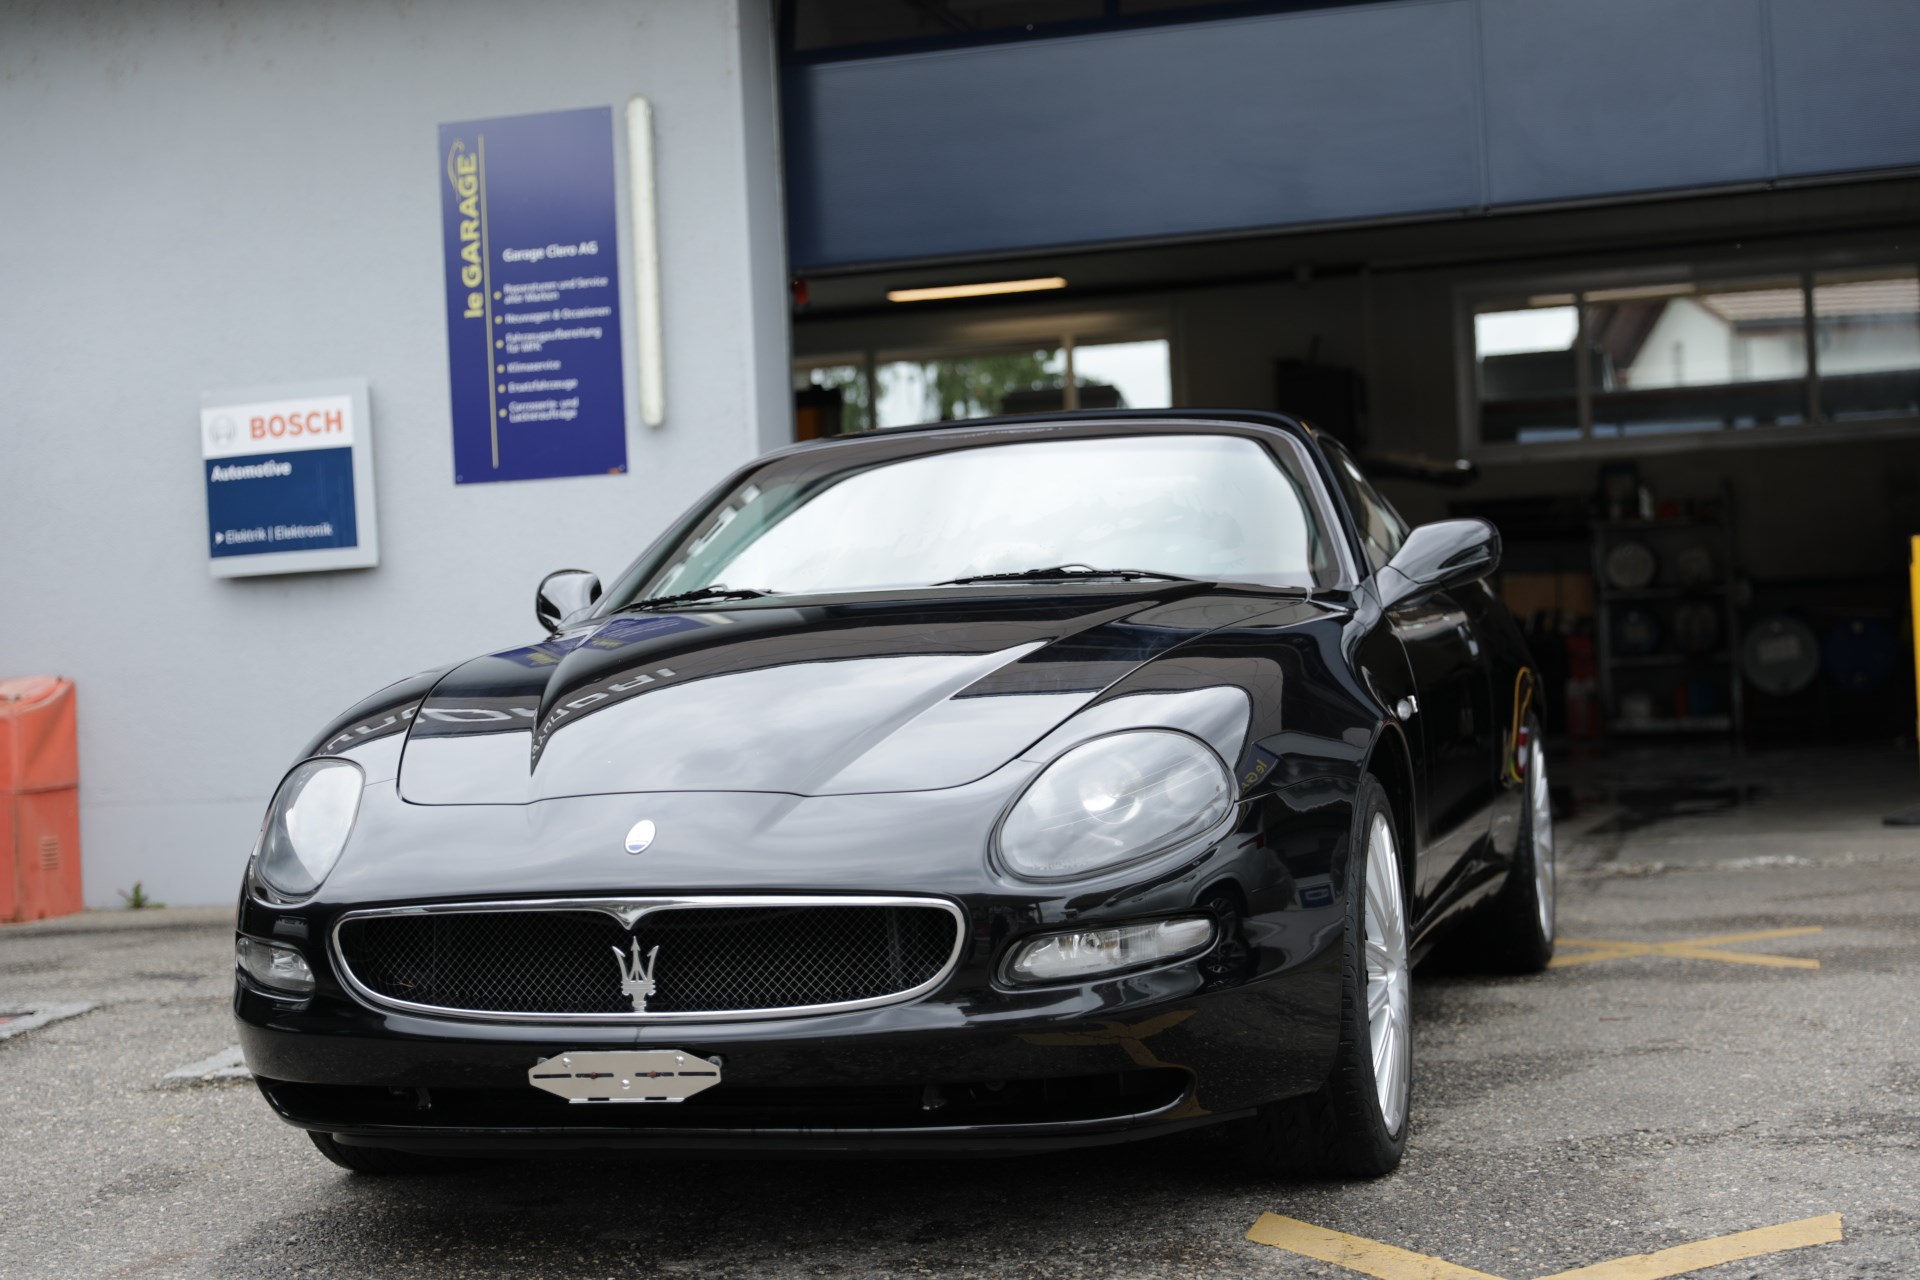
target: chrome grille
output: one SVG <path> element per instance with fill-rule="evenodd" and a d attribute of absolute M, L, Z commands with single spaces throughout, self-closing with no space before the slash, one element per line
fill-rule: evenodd
<path fill-rule="evenodd" d="M 524 904 L 354 913 L 335 929 L 336 954 L 347 984 L 374 1002 L 425 1011 L 522 1020 L 559 1019 L 622 1020 L 761 1016 L 865 1006 L 907 998 L 932 987 L 957 961 L 961 933 L 958 909 L 944 902 L 924 900 L 728 901 L 713 902 Z M 621 960 L 637 940 L 643 956 L 659 947 L 652 967 L 656 988 L 639 1014 L 622 991 Z"/>

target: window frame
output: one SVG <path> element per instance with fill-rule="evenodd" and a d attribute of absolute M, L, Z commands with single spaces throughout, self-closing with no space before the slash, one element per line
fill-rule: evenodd
<path fill-rule="evenodd" d="M 1920 435 L 1920 416 L 1838 421 L 1827 417 L 1822 401 L 1814 291 L 1819 275 L 1853 270 L 1920 271 L 1920 258 L 1908 253 L 1863 249 L 1839 253 L 1752 260 L 1674 261 L 1623 268 L 1568 271 L 1478 279 L 1455 287 L 1453 309 L 1458 440 L 1461 456 L 1486 463 L 1625 456 Z M 1579 356 L 1587 341 L 1589 314 L 1586 294 L 1601 290 L 1684 283 L 1707 288 L 1781 276 L 1796 277 L 1801 287 L 1806 354 L 1803 382 L 1806 421 L 1793 424 L 1615 436 L 1594 436 L 1594 395 L 1587 361 Z M 1481 395 L 1475 317 L 1483 304 L 1528 295 L 1573 294 L 1576 299 L 1574 407 L 1579 439 L 1546 441 L 1488 441 L 1481 438 Z"/>

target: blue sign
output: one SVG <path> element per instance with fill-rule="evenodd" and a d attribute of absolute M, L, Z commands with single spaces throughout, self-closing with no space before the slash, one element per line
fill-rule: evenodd
<path fill-rule="evenodd" d="M 441 125 L 444 261 L 456 484 L 624 472 L 627 466 L 612 112 L 606 107 Z"/>
<path fill-rule="evenodd" d="M 337 382 L 208 394 L 203 397 L 201 431 L 207 517 L 206 552 L 216 577 L 370 566 L 377 562 L 366 385 L 357 379 Z"/>
<path fill-rule="evenodd" d="M 217 557 L 284 551 L 355 546 L 357 540 L 353 487 L 352 450 L 346 447 L 206 460 L 210 555 Z"/>

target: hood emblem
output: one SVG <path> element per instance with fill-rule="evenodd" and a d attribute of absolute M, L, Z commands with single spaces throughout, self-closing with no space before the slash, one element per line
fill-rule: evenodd
<path fill-rule="evenodd" d="M 625 837 L 624 848 L 630 854 L 640 854 L 650 847 L 656 837 L 656 826 L 653 821 L 643 819 L 632 826 Z"/>
<path fill-rule="evenodd" d="M 648 1000 L 655 994 L 656 985 L 653 975 L 659 946 L 655 946 L 647 952 L 643 962 L 637 938 L 631 942 L 631 958 L 623 955 L 618 947 L 610 947 L 622 974 L 621 986 L 623 993 L 629 998 L 636 1013 L 645 1013 Z"/>

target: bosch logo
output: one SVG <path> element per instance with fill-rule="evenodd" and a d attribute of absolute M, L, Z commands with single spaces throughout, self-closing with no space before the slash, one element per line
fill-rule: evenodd
<path fill-rule="evenodd" d="M 304 412 L 275 413 L 251 417 L 247 426 L 250 439 L 293 439 L 302 437 L 345 433 L 345 414 L 339 409 L 327 410 L 314 409 Z"/>

